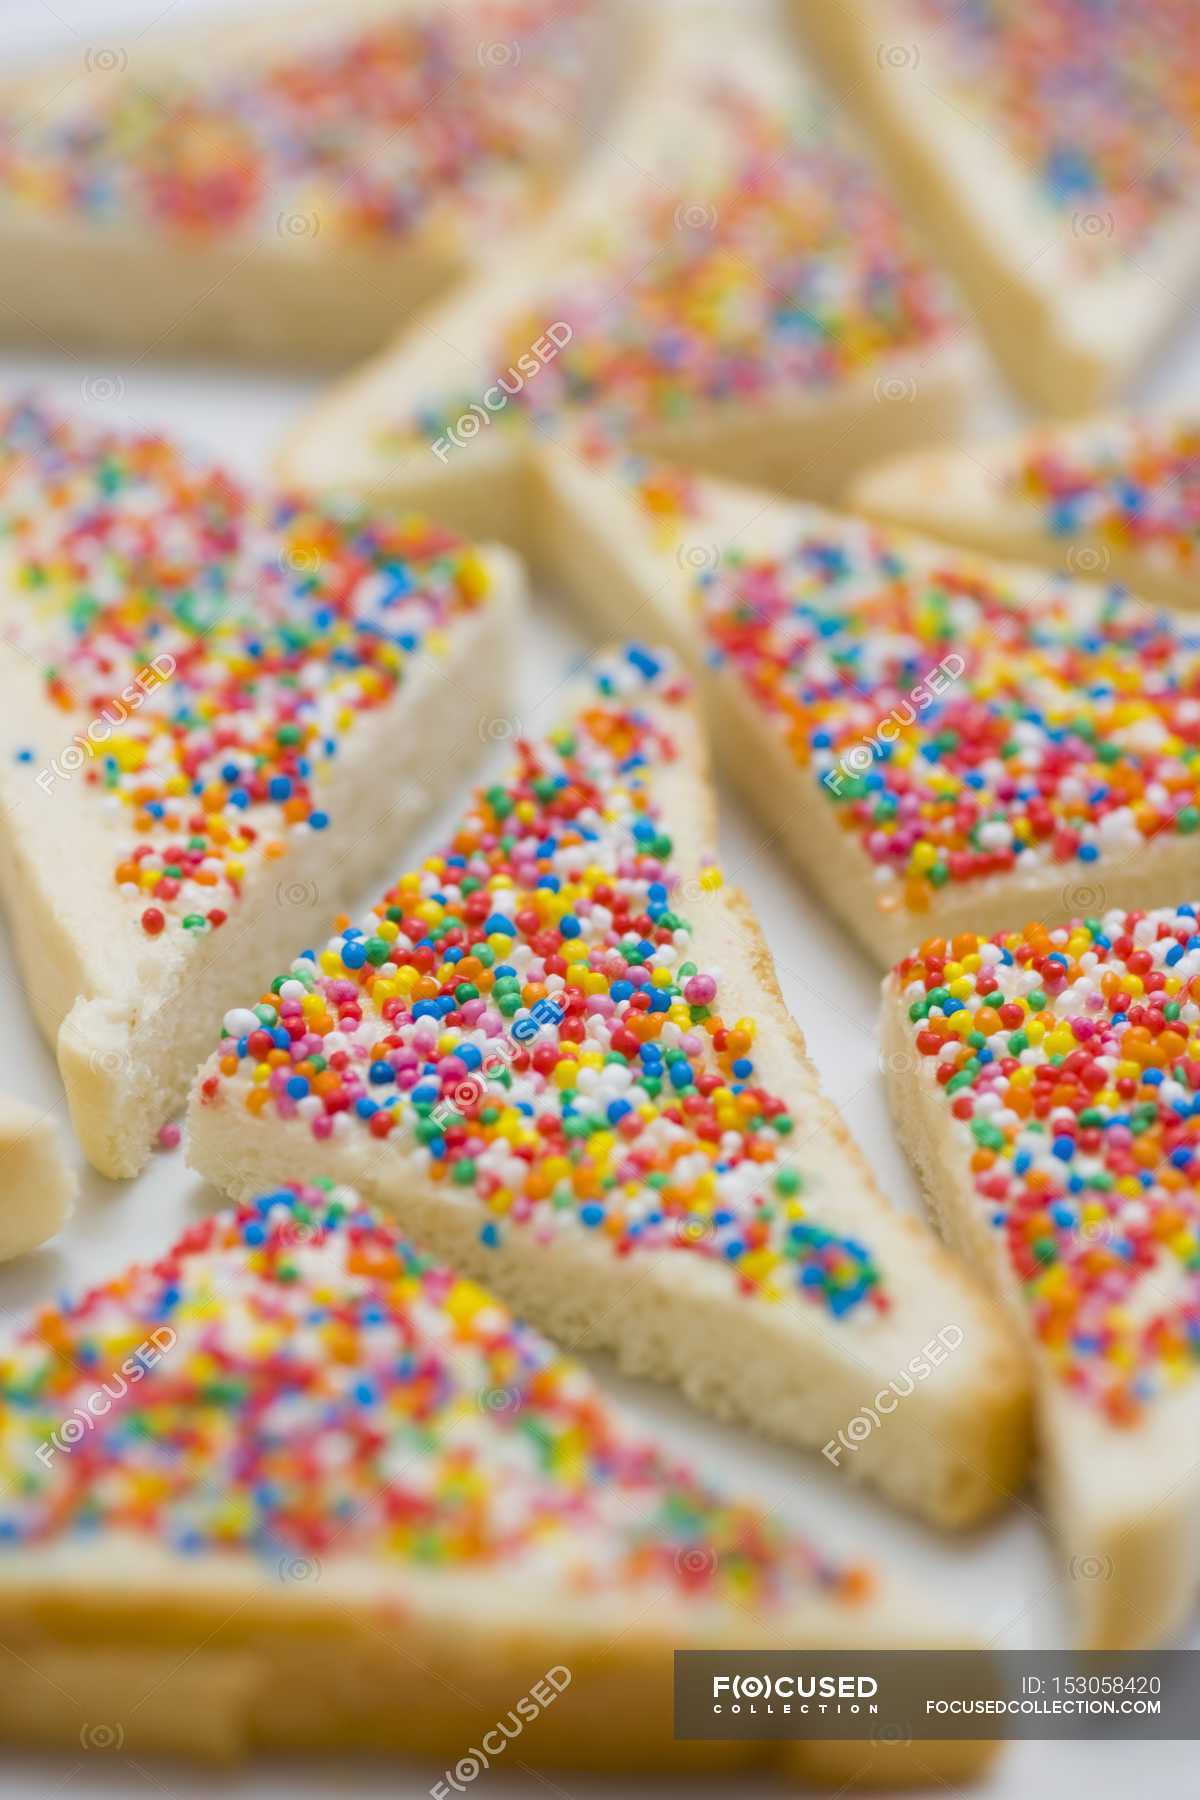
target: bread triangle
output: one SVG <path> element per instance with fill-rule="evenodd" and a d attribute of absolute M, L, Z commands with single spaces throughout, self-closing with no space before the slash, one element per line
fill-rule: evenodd
<path fill-rule="evenodd" d="M 930 942 L 899 965 L 885 985 L 884 1060 L 898 1128 L 950 1240 L 994 1284 L 1030 1341 L 1035 1358 L 1044 1489 L 1060 1535 L 1056 1574 L 1076 1599 L 1084 1643 L 1103 1648 L 1158 1643 L 1179 1631 L 1196 1599 L 1200 1486 L 1196 1464 L 1196 1284 L 1200 945 L 1195 906 L 1186 904 L 1146 914 L 1097 908 L 1098 916 L 1050 931 L 1036 924 L 984 940 L 971 933 Z"/>
<path fill-rule="evenodd" d="M 1200 848 L 1200 763 L 1195 718 L 1200 691 L 1200 633 L 1184 615 L 1153 610 L 1113 589 L 982 556 L 849 516 L 694 477 L 599 449 L 592 455 L 541 452 L 540 564 L 605 630 L 666 635 L 702 674 L 714 743 L 770 835 L 874 960 L 885 967 L 930 933 L 987 932 L 1034 917 L 1052 923 L 1115 906 L 1159 905 L 1192 890 Z"/>
<path fill-rule="evenodd" d="M 952 434 L 965 403 L 967 358 L 953 301 L 847 122 L 832 109 L 785 39 L 729 13 L 663 23 L 637 99 L 599 147 L 554 213 L 470 286 L 430 314 L 318 405 L 285 446 L 280 464 L 288 483 L 414 497 L 452 525 L 523 547 L 531 529 L 524 449 L 533 434 L 559 438 L 584 414 L 641 451 L 678 458 L 715 474 L 831 496 L 868 456 Z"/>
<path fill-rule="evenodd" d="M 769 952 L 745 899 L 721 886 L 702 738 L 685 684 L 666 655 L 633 648 L 598 658 L 547 739 L 522 745 L 509 778 L 480 793 L 442 853 L 396 883 L 365 921 L 299 957 L 264 993 L 247 987 L 195 1084 L 188 1120 L 188 1160 L 224 1191 L 240 1197 L 261 1187 L 266 1164 L 294 1179 L 314 1170 L 353 1184 L 422 1244 L 488 1283 L 567 1348 L 610 1348 L 628 1371 L 679 1384 L 697 1404 L 790 1442 L 825 1449 L 827 1460 L 941 1524 L 964 1523 L 998 1507 L 1020 1479 L 1025 1451 L 1024 1371 L 986 1307 L 920 1227 L 891 1211 L 817 1078 L 778 991 Z M 887 1419 L 860 1442 L 858 1419 L 882 1392 Z M 887 1406 L 901 1370 L 905 1399 Z"/>
<path fill-rule="evenodd" d="M 70 57 L 7 77 L 0 93 L 0 252 L 6 269 L 0 335 L 46 348 L 79 341 L 146 355 L 216 350 L 278 361 L 344 365 L 376 349 L 405 317 L 442 295 L 550 198 L 582 136 L 591 96 L 616 87 L 611 64 L 634 49 L 628 34 L 596 0 L 344 0 L 336 8 L 301 0 L 179 26 L 165 19 L 105 44 L 78 43 Z"/>
<path fill-rule="evenodd" d="M 672 1652 L 691 1647 L 851 1648 L 966 1644 L 970 1638 L 882 1573 L 821 1551 L 752 1504 L 722 1496 L 609 1407 L 584 1370 L 566 1361 L 479 1286 L 418 1254 L 347 1191 L 325 1184 L 276 1189 L 190 1228 L 163 1257 L 36 1314 L 0 1363 L 3 1550 L 0 1554 L 0 1613 L 11 1670 L 0 1692 L 0 1734 L 5 1740 L 230 1759 L 252 1751 L 405 1753 L 429 1758 L 463 1784 L 488 1768 L 552 1766 L 711 1771 L 750 1765 L 827 1781 L 944 1781 L 976 1771 L 990 1751 L 981 1743 L 688 1743 L 671 1737 Z"/>
<path fill-rule="evenodd" d="M 951 451 L 933 449 L 889 459 L 863 472 L 850 486 L 850 503 L 873 518 L 908 526 L 997 555 L 1015 556 L 1086 577 L 1122 583 L 1145 600 L 1185 610 L 1200 606 L 1197 548 L 1200 532 L 1200 425 L 1185 416 L 1121 414 L 1093 418 L 1068 426 L 1041 425 L 1010 438 Z"/>
<path fill-rule="evenodd" d="M 1102 7 L 1082 26 L 1069 10 L 1054 4 L 960 6 L 952 0 L 906 0 L 903 5 L 792 0 L 803 34 L 840 81 L 944 259 L 965 290 L 998 359 L 1019 393 L 1038 410 L 1074 416 L 1110 402 L 1185 311 L 1188 292 L 1200 274 L 1196 187 L 1200 156 L 1193 89 L 1198 69 L 1194 20 L 1188 0 Z"/>
<path fill-rule="evenodd" d="M 0 657 L 5 695 L 0 724 L 0 883 L 32 1008 L 56 1050 L 75 1127 L 90 1162 L 108 1176 L 135 1174 L 162 1124 L 182 1102 L 216 1016 L 302 942 L 307 924 L 380 875 L 416 823 L 484 749 L 488 719 L 506 712 L 508 659 L 523 583 L 507 552 L 479 552 L 418 519 L 300 501 L 249 488 L 218 465 L 139 430 L 107 429 L 19 403 L 5 413 L 0 431 Z"/>

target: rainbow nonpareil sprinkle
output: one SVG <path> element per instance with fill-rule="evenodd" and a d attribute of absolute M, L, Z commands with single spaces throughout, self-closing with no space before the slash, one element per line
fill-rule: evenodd
<path fill-rule="evenodd" d="M 1009 1270 L 1024 1296 L 1036 1338 L 1060 1377 L 1119 1423 L 1135 1421 L 1145 1401 L 1193 1374 L 1200 1357 L 1200 920 L 1192 904 L 1146 913 L 1113 912 L 1052 930 L 1036 925 L 986 941 L 972 935 L 930 941 L 897 968 L 894 978 L 912 1023 L 915 1049 L 942 1089 L 957 1143 L 968 1157 L 975 1196 L 1002 1242 Z"/>
<path fill-rule="evenodd" d="M 894 18 L 896 38 L 903 41 L 909 22 L 929 51 L 920 72 L 936 93 L 948 78 L 953 105 L 1003 142 L 1028 172 L 1048 215 L 1062 222 L 1075 260 L 1100 265 L 1146 245 L 1166 217 L 1191 204 L 1200 170 L 1200 40 L 1192 0 L 963 0 L 905 0 L 909 19 Z M 992 151 L 982 132 L 978 143 L 982 168 Z"/>
<path fill-rule="evenodd" d="M 488 363 L 508 400 L 491 415 L 500 429 L 550 426 L 576 414 L 600 419 L 618 439 L 643 426 L 682 423 L 698 408 L 729 403 L 760 404 L 833 388 L 902 351 L 930 351 L 947 343 L 957 328 L 949 293 L 847 128 L 811 93 L 790 105 L 768 100 L 749 82 L 708 72 L 691 124 L 695 170 L 677 148 L 660 181 L 646 182 L 612 220 L 581 225 L 542 294 L 499 327 Z M 479 396 L 473 391 L 435 397 L 389 429 L 384 447 L 443 436 Z M 529 353 L 553 321 L 564 342 L 526 379 Z M 711 166 L 720 151 L 720 177 Z"/>
<path fill-rule="evenodd" d="M 737 676 L 820 789 L 873 869 L 881 909 L 927 911 L 942 887 L 1039 868 L 1079 879 L 1158 840 L 1200 831 L 1200 631 L 1124 597 L 1048 578 L 1035 594 L 971 559 L 924 557 L 868 527 L 848 524 L 799 534 L 787 555 L 767 558 L 729 555 L 720 569 L 699 578 L 698 600 L 712 664 Z"/>
<path fill-rule="evenodd" d="M 75 1536 L 100 1544 L 107 1533 L 133 1534 L 186 1557 L 241 1552 L 283 1581 L 317 1575 L 343 1559 L 371 1557 L 380 1573 L 521 1570 L 585 1595 L 632 1587 L 653 1594 L 770 1604 L 815 1588 L 849 1605 L 871 1593 L 870 1573 L 853 1565 L 836 1566 L 752 1506 L 723 1499 L 608 1410 L 583 1370 L 564 1360 L 481 1288 L 420 1256 L 344 1191 L 327 1184 L 278 1190 L 191 1227 L 163 1257 L 38 1314 L 0 1362 L 0 1545 L 11 1553 Z"/>
<path fill-rule="evenodd" d="M 443 851 L 400 879 L 361 926 L 344 925 L 323 949 L 305 952 L 258 1003 L 228 1013 L 217 1066 L 200 1081 L 200 1104 L 234 1106 L 325 1142 L 340 1138 L 391 1140 L 423 1177 L 475 1196 L 485 1212 L 480 1241 L 494 1247 L 516 1230 L 548 1244 L 559 1232 L 584 1230 L 619 1257 L 664 1250 L 721 1264 L 741 1291 L 778 1298 L 798 1292 L 836 1317 L 887 1308 L 884 1281 L 868 1246 L 837 1231 L 837 1194 L 807 1190 L 803 1147 L 789 1151 L 795 1119 L 755 1074 L 756 1021 L 722 1014 L 720 972 L 695 960 L 688 913 L 722 884 L 715 867 L 681 878 L 658 791 L 676 756 L 671 713 L 686 700 L 686 685 L 663 657 L 635 647 L 598 665 L 594 691 L 571 722 L 542 743 L 523 743 L 510 777 L 483 791 Z M 549 1001 L 561 1018 L 538 1029 Z"/>
<path fill-rule="evenodd" d="M 1200 423 L 1183 419 L 1137 419 L 1106 422 L 1086 438 L 1077 433 L 1037 439 L 1009 473 L 1006 485 L 1011 495 L 1035 505 L 1047 530 L 1066 539 L 1085 535 L 1122 554 L 1144 554 L 1166 567 L 1184 572 L 1195 568 L 1200 550 Z"/>
<path fill-rule="evenodd" d="M 113 877 L 146 934 L 207 932 L 226 923 L 252 863 L 285 857 L 291 837 L 328 827 L 320 789 L 355 723 L 393 698 L 416 656 L 444 654 L 455 625 L 485 603 L 491 577 L 478 555 L 435 526 L 402 517 L 376 518 L 363 508 L 257 494 L 216 464 L 189 457 L 161 436 L 70 423 L 32 405 L 16 405 L 0 419 L 0 559 L 23 604 L 5 612 L 3 638 L 42 670 L 46 697 L 61 713 L 61 733 L 43 743 L 22 745 L 17 757 L 50 803 L 59 780 L 84 782 L 114 825 Z"/>
<path fill-rule="evenodd" d="M 477 232 L 510 225 L 528 202 L 535 182 L 561 150 L 586 87 L 593 6 L 590 0 L 473 0 L 473 4 L 417 6 L 312 36 L 302 53 L 286 33 L 273 55 L 194 54 L 169 68 L 145 68 L 141 50 L 80 52 L 95 82 L 112 65 L 99 93 L 46 110 L 19 103 L 0 122 L 0 197 L 19 209 L 103 227 L 156 228 L 195 238 L 222 235 L 398 242 L 427 224 L 459 222 Z"/>

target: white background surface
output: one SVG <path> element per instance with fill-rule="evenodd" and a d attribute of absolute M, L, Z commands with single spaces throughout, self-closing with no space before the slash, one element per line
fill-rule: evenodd
<path fill-rule="evenodd" d="M 948 1541 L 850 1489 L 819 1459 L 764 1445 L 743 1431 L 712 1426 L 667 1392 L 621 1379 L 601 1357 L 591 1366 L 650 1429 L 733 1487 L 761 1499 L 843 1552 L 893 1561 L 944 1610 L 956 1609 L 991 1643 L 1017 1648 L 1067 1643 L 1071 1582 L 1048 1542 L 1032 1492 L 999 1523 Z M 830 1091 L 896 1205 L 917 1211 L 916 1191 L 887 1121 L 875 1042 L 876 981 L 872 969 L 764 847 L 732 796 L 723 791 L 722 858 L 727 877 L 746 889 L 760 912 L 788 1000 Z M 315 383 L 208 367 L 180 370 L 51 345 L 33 355 L 3 351 L 3 269 L 0 265 L 0 393 L 32 385 L 63 405 L 188 435 L 251 475 L 263 470 L 277 436 L 318 391 Z M 216 1197 L 185 1170 L 181 1152 L 158 1155 L 136 1183 L 112 1184 L 85 1169 L 79 1210 L 59 1241 L 0 1271 L 0 1331 L 7 1332 L 28 1305 L 118 1271 L 129 1258 L 156 1254 Z M 228 1776 L 82 1751 L 72 1757 L 0 1759 L 0 1800 L 68 1794 L 121 1797 L 155 1793 L 187 1800 L 219 1790 L 235 1796 L 390 1796 L 394 1800 L 421 1800 L 441 1771 L 414 1764 L 299 1765 L 258 1763 Z M 1200 1790 L 1196 1746 L 1177 1744 L 1096 1746 L 1066 1743 L 1010 1745 L 991 1780 L 972 1791 L 984 1800 L 1036 1800 L 1070 1791 L 1110 1800 L 1140 1791 L 1190 1795 Z M 0 0 L 0 72 L 28 54 L 48 53 L 80 60 L 89 49 L 120 47 L 202 11 L 231 10 L 231 0 Z M 67 1119 L 53 1057 L 34 1030 L 5 937 L 0 930 L 0 983 L 5 1029 L 0 1035 L 0 1086 Z M 526 732 L 538 733 L 554 722 L 552 693 L 583 640 L 549 594 L 540 603 L 524 687 L 515 709 Z M 581 1800 L 683 1800 L 692 1784 L 646 1785 L 486 1773 L 471 1791 L 473 1800 L 530 1793 Z M 1195 317 L 1150 373 L 1138 397 L 1160 402 L 1200 397 L 1200 320 Z M 704 1789 L 721 1799 L 778 1792 L 772 1783 L 745 1779 Z M 979 423 L 986 429 L 1013 417 L 999 393 L 980 395 Z M 414 846 L 418 855 L 438 840 L 449 813 Z M 728 0 L 746 12 L 754 0 Z"/>

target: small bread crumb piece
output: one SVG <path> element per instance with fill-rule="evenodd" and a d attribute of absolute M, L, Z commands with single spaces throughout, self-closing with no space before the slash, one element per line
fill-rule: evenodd
<path fill-rule="evenodd" d="M 7 1260 L 37 1247 L 55 1234 L 69 1216 L 78 1191 L 78 1175 L 66 1162 L 51 1115 L 9 1095 L 0 1094 L 0 1260 Z"/>

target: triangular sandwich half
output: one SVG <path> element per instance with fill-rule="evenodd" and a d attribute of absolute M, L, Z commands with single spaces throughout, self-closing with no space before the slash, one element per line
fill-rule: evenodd
<path fill-rule="evenodd" d="M 470 533 L 499 537 L 522 548 L 531 529 L 523 449 L 533 435 L 561 438 L 582 417 L 601 421 L 625 443 L 725 476 L 831 497 L 870 456 L 952 435 L 966 400 L 966 354 L 955 304 L 853 131 L 794 56 L 792 45 L 744 18 L 686 15 L 661 26 L 657 53 L 636 103 L 603 142 L 551 217 L 462 293 L 405 331 L 392 347 L 317 406 L 285 447 L 281 467 L 288 484 L 404 495 Z"/>
<path fill-rule="evenodd" d="M 490 1284 L 567 1348 L 611 1348 L 627 1370 L 677 1384 L 699 1405 L 787 1441 L 824 1450 L 828 1461 L 941 1524 L 966 1523 L 1000 1506 L 1021 1477 L 1026 1450 L 1024 1369 L 988 1308 L 919 1226 L 890 1209 L 817 1077 L 779 993 L 769 952 L 744 898 L 723 888 L 714 860 L 715 823 L 699 722 L 671 657 L 634 647 L 598 658 L 546 740 L 523 743 L 508 777 L 479 793 L 442 851 L 396 883 L 360 925 L 345 923 L 265 988 L 248 984 L 197 1079 L 189 1114 L 189 1161 L 235 1197 L 257 1190 L 267 1164 L 294 1179 L 315 1171 L 348 1180 L 423 1244 Z"/>
<path fill-rule="evenodd" d="M 413 1754 L 447 1773 L 430 1791 L 445 1794 L 486 1770 L 537 1766 L 704 1771 L 757 1767 L 825 1782 L 948 1782 L 978 1770 L 990 1747 L 977 1742 L 674 1742 L 671 1711 L 673 1651 L 686 1648 L 820 1649 L 966 1645 L 968 1636 L 881 1572 L 821 1551 L 756 1506 L 722 1496 L 611 1409 L 583 1369 L 565 1360 L 479 1286 L 418 1254 L 348 1192 L 326 1184 L 271 1189 L 243 1208 L 194 1224 L 164 1256 L 37 1314 L 0 1361 L 0 1624 L 10 1666 L 0 1693 L 0 1736 L 9 1741 L 228 1760 L 255 1751 Z"/>
<path fill-rule="evenodd" d="M 1098 1648 L 1153 1644 L 1181 1629 L 1195 1601 L 1200 1572 L 1200 1478 L 1195 1451 L 1200 1401 L 1196 1373 L 1200 1340 L 1200 921 L 1193 903 L 1145 913 L 1096 908 L 1096 916 L 1051 929 L 1034 924 L 986 939 L 969 932 L 928 941 L 900 964 L 885 984 L 884 1060 L 897 1125 L 949 1240 L 993 1283 L 1028 1339 L 1036 1362 L 1043 1487 L 1060 1536 L 1059 1580 L 1075 1597 L 1085 1643 Z"/>
<path fill-rule="evenodd" d="M 148 432 L 99 428 L 18 403 L 0 419 L 0 834 L 0 882 L 32 1008 L 56 1050 L 76 1131 L 89 1160 L 108 1176 L 135 1174 L 163 1123 L 182 1102 L 216 1016 L 304 941 L 316 918 L 379 875 L 415 825 L 482 750 L 480 731 L 462 726 L 506 711 L 509 657 L 523 581 L 507 552 L 480 552 L 422 521 L 354 506 L 323 506 L 249 488 L 223 468 Z"/>
<path fill-rule="evenodd" d="M 978 555 L 860 519 L 693 477 L 600 448 L 591 457 L 542 452 L 539 559 L 606 631 L 666 635 L 702 674 L 715 746 L 770 834 L 870 955 L 886 966 L 931 932 L 988 931 L 1036 917 L 1052 923 L 1114 905 L 1163 904 L 1194 886 L 1200 839 L 1200 628 L 1184 615 L 1151 608 L 1100 585 Z"/>
<path fill-rule="evenodd" d="M 1093 578 L 1120 582 L 1146 600 L 1182 609 L 1200 608 L 1200 415 L 1119 414 L 1095 417 L 1074 425 L 1041 425 L 1006 440 L 988 441 L 955 450 L 929 449 L 884 460 L 852 482 L 848 495 L 855 508 L 883 521 L 905 525 L 994 554 L 1018 557 Z"/>
<path fill-rule="evenodd" d="M 1037 410 L 1074 416 L 1112 399 L 1186 310 L 1189 290 L 1200 276 L 1200 128 L 1195 100 L 1200 50 L 1191 0 L 1118 0 L 1078 12 L 1056 0 L 791 0 L 806 36 L 841 80 L 849 104 L 860 112 L 950 269 L 957 275 L 1012 383 Z"/>
<path fill-rule="evenodd" d="M 50 348 L 75 340 L 144 355 L 216 350 L 278 361 L 344 365 L 376 349 L 406 316 L 442 295 L 550 198 L 577 148 L 597 94 L 614 87 L 604 68 L 631 49 L 621 22 L 596 0 L 343 0 L 336 7 L 300 0 L 181 26 L 165 19 L 107 44 L 84 42 L 49 65 L 7 75 L 0 92 L 0 252 L 5 270 L 0 337 Z"/>

